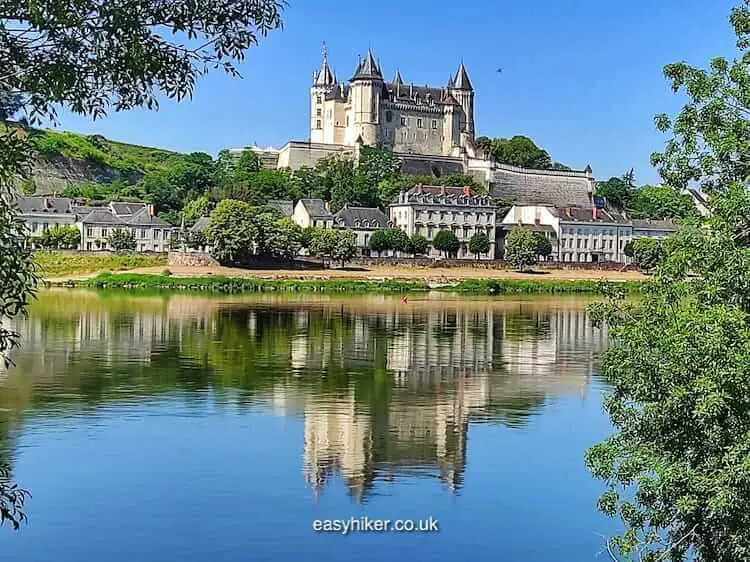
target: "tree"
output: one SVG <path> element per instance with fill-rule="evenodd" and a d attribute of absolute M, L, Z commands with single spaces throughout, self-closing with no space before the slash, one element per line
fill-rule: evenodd
<path fill-rule="evenodd" d="M 246 264 L 250 259 L 253 253 L 253 245 L 257 233 L 254 218 L 254 212 L 252 207 L 243 201 L 225 200 L 218 203 L 210 216 L 210 221 L 206 231 L 206 237 L 211 247 L 211 253 L 219 262 L 233 265 L 240 264 Z"/>
<path fill-rule="evenodd" d="M 608 180 L 601 182 L 597 182 L 596 187 L 596 195 L 603 197 L 611 204 L 618 209 L 625 209 L 629 208 L 634 195 L 633 190 L 633 186 L 629 181 L 625 176 L 621 177 L 612 177 Z"/>
<path fill-rule="evenodd" d="M 433 240 L 433 247 L 437 250 L 445 253 L 446 258 L 456 254 L 460 248 L 460 243 L 457 237 L 452 231 L 444 230 L 440 230 L 435 236 Z"/>
<path fill-rule="evenodd" d="M 486 233 L 480 231 L 475 233 L 470 239 L 469 244 L 469 251 L 475 255 L 476 259 L 479 259 L 480 254 L 487 253 L 490 251 L 490 242 L 489 238 Z"/>
<path fill-rule="evenodd" d="M 203 195 L 195 199 L 189 200 L 184 206 L 182 212 L 182 217 L 187 225 L 193 225 L 200 217 L 207 217 L 214 208 L 215 204 L 207 195 Z"/>
<path fill-rule="evenodd" d="M 184 235 L 184 242 L 186 247 L 189 248 L 202 251 L 208 245 L 208 241 L 205 232 L 201 231 L 191 230 L 187 230 Z"/>
<path fill-rule="evenodd" d="M 175 0 L 167 3 L 153 0 L 125 0 L 114 2 L 95 0 L 60 0 L 52 4 L 21 1 L 6 3 L 0 28 L 0 65 L 4 90 L 12 94 L 23 93 L 23 123 L 28 115 L 32 123 L 43 119 L 56 124 L 56 107 L 61 106 L 72 112 L 99 118 L 110 110 L 119 111 L 138 107 L 157 108 L 159 94 L 181 100 L 191 95 L 197 78 L 213 67 L 237 75 L 232 62 L 242 59 L 247 49 L 272 30 L 281 26 L 282 1 L 276 0 L 239 0 L 229 3 L 222 0 Z M 12 187 L 19 177 L 27 176 L 30 154 L 28 139 L 16 127 L 5 127 L 0 138 L 0 317 L 12 317 L 23 312 L 37 284 L 26 229 L 17 217 L 11 201 Z M 13 494 L 14 488 L 4 481 L 0 486 L 0 497 L 7 501 L 0 510 L 0 522 L 8 520 L 16 527 L 23 518 L 16 509 L 21 503 Z M 0 355 L 7 360 L 7 352 L 17 344 L 18 335 L 2 327 L 0 331 Z M 17 108 L 10 108 L 2 116 L 5 122 Z M 184 38 L 190 39 L 191 45 L 184 46 Z"/>
<path fill-rule="evenodd" d="M 663 249 L 660 241 L 653 238 L 640 238 L 632 241 L 631 248 L 634 263 L 641 269 L 646 272 L 651 271 L 657 267 L 663 258 Z"/>
<path fill-rule="evenodd" d="M 255 253 L 262 256 L 272 256 L 276 254 L 278 249 L 277 245 L 280 234 L 280 230 L 278 221 L 279 217 L 276 213 L 268 212 L 254 213 L 252 220 L 254 233 L 255 249 Z"/>
<path fill-rule="evenodd" d="M 370 237 L 368 243 L 369 249 L 379 254 L 392 249 L 392 240 L 388 233 L 388 229 L 379 229 L 374 231 Z"/>
<path fill-rule="evenodd" d="M 624 255 L 627 257 L 632 259 L 634 257 L 633 244 L 634 240 L 629 240 L 625 245 L 623 251 Z"/>
<path fill-rule="evenodd" d="M 80 243 L 80 231 L 75 226 L 69 225 L 54 225 L 42 233 L 38 240 L 39 245 L 47 249 L 76 249 Z"/>
<path fill-rule="evenodd" d="M 644 186 L 638 189 L 634 190 L 630 205 L 631 212 L 634 217 L 646 219 L 685 218 L 695 218 L 699 216 L 694 203 L 690 195 L 681 193 L 670 187 L 654 186 Z"/>
<path fill-rule="evenodd" d="M 548 169 L 552 167 L 552 161 L 548 153 L 533 142 L 530 138 L 521 135 L 517 135 L 509 139 L 501 138 L 491 139 L 487 137 L 479 137 L 476 141 L 477 145 L 495 162 L 529 168 Z M 556 163 L 559 168 L 562 164 Z"/>
<path fill-rule="evenodd" d="M 680 63 L 666 66 L 665 73 L 675 91 L 685 95 L 687 102 L 675 119 L 657 115 L 657 127 L 672 134 L 663 150 L 651 157 L 666 184 L 680 190 L 695 181 L 710 197 L 711 216 L 706 229 L 688 222 L 663 243 L 664 257 L 646 291 L 638 303 L 616 299 L 594 308 L 596 322 L 607 322 L 612 342 L 602 359 L 601 372 L 613 385 L 604 405 L 616 432 L 587 453 L 586 461 L 593 474 L 605 482 L 607 489 L 598 502 L 600 510 L 623 521 L 624 533 L 609 540 L 610 548 L 626 559 L 727 562 L 747 559 L 750 549 L 748 453 L 750 446 L 750 401 L 746 388 L 750 373 L 750 282 L 748 223 L 750 219 L 750 198 L 745 183 L 750 175 L 750 126 L 747 119 L 750 114 L 750 2 L 732 10 L 731 21 L 737 34 L 739 54 L 734 60 L 714 59 L 708 71 Z"/>
<path fill-rule="evenodd" d="M 336 230 L 335 233 L 335 244 L 330 258 L 341 263 L 342 268 L 348 260 L 349 261 L 357 255 L 357 250 L 356 237 L 355 233 L 347 230 Z"/>
<path fill-rule="evenodd" d="M 553 250 L 552 244 L 549 238 L 537 231 L 535 234 L 537 244 L 536 247 L 536 252 L 537 256 L 541 256 L 546 260 L 551 254 Z"/>
<path fill-rule="evenodd" d="M 428 240 L 421 234 L 415 233 L 411 237 L 408 251 L 416 257 L 418 255 L 422 255 L 426 254 L 428 250 L 429 244 Z"/>
<path fill-rule="evenodd" d="M 513 228 L 506 237 L 505 242 L 505 259 L 520 271 L 522 271 L 527 267 L 536 264 L 538 259 L 538 240 L 534 232 L 526 228 Z"/>
<path fill-rule="evenodd" d="M 301 248 L 302 248 L 303 236 L 302 228 L 291 219 L 287 217 L 278 220 L 278 226 L 273 251 L 274 255 L 285 259 L 292 260 L 298 255 Z"/>
<path fill-rule="evenodd" d="M 136 248 L 136 238 L 134 233 L 128 229 L 124 228 L 118 228 L 110 232 L 106 239 L 108 245 L 115 251 L 134 251 Z"/>

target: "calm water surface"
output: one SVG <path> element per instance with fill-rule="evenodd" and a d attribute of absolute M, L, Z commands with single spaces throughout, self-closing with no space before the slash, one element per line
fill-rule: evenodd
<path fill-rule="evenodd" d="M 34 494 L 27 506 L 30 522 L 18 533 L 0 528 L 0 549 L 5 560 L 73 562 L 87 561 L 408 560 L 486 560 L 519 561 L 603 560 L 601 536 L 613 533 L 613 523 L 596 513 L 595 502 L 602 485 L 590 478 L 581 459 L 586 448 L 609 433 L 600 398 L 607 387 L 597 377 L 597 357 L 606 343 L 606 335 L 590 327 L 582 299 L 559 298 L 475 300 L 424 296 L 400 305 L 398 297 L 256 297 L 144 296 L 49 290 L 34 304 L 29 318 L 17 324 L 25 345 L 14 357 L 17 366 L 0 373 L 0 452 L 11 464 L 14 478 Z M 437 518 L 441 532 L 434 534 L 318 534 L 311 529 L 314 519 L 365 517 L 392 519 Z"/>

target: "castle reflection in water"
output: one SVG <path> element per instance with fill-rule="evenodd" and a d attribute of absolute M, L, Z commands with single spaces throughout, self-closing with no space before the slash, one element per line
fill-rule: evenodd
<path fill-rule="evenodd" d="M 212 300 L 182 296 L 109 300 L 87 292 L 68 299 L 64 293 L 44 293 L 28 319 L 15 325 L 24 338 L 24 348 L 14 356 L 17 366 L 2 374 L 0 393 L 8 403 L 14 386 L 25 389 L 26 399 L 35 405 L 63 392 L 87 402 L 107 401 L 115 403 L 130 392 L 153 394 L 200 388 L 224 395 L 233 392 L 279 414 L 303 419 L 303 477 L 317 495 L 334 476 L 342 478 L 353 498 L 363 501 L 379 482 L 417 475 L 438 478 L 449 491 L 460 490 L 467 459 L 467 437 L 470 423 L 502 423 L 511 427 L 524 426 L 534 413 L 558 396 L 584 396 L 608 335 L 590 325 L 585 303 L 575 300 L 412 300 L 407 306 L 392 298 L 376 297 L 287 301 L 277 298 Z M 18 379 L 25 376 L 32 379 L 24 385 Z M 93 386 L 97 395 L 86 395 Z"/>

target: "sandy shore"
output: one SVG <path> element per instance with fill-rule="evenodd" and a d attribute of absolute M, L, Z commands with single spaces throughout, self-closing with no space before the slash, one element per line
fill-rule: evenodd
<path fill-rule="evenodd" d="M 359 280 L 376 280 L 385 279 L 408 280 L 424 280 L 431 284 L 451 283 L 466 279 L 490 279 L 547 280 L 551 281 L 566 280 L 596 280 L 605 279 L 613 281 L 636 281 L 645 279 L 644 275 L 636 271 L 619 271 L 560 269 L 538 269 L 533 273 L 520 273 L 508 270 L 465 267 L 451 268 L 381 266 L 372 266 L 364 268 L 327 269 L 323 270 L 243 269 L 224 267 L 202 267 L 168 266 L 174 276 L 208 276 L 251 277 L 285 279 L 324 279 L 329 278 Z M 97 275 L 98 272 L 46 279 L 51 282 L 58 282 L 88 278 Z M 144 274 L 160 274 L 167 268 L 160 266 L 133 269 L 126 272 Z"/>

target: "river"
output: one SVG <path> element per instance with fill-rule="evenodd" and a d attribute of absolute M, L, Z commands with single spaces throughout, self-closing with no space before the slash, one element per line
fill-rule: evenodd
<path fill-rule="evenodd" d="M 602 537 L 614 533 L 616 525 L 595 510 L 602 484 L 592 479 L 583 464 L 584 451 L 611 431 L 600 404 L 607 385 L 597 376 L 597 357 L 606 346 L 607 334 L 590 326 L 584 298 L 561 297 L 473 299 L 438 295 L 415 296 L 405 303 L 392 296 L 229 296 L 147 295 L 54 290 L 43 291 L 25 319 L 15 322 L 24 344 L 13 356 L 15 366 L 0 372 L 0 454 L 11 466 L 13 479 L 33 494 L 25 507 L 30 521 L 17 532 L 0 528 L 0 547 L 5 559 L 29 562 L 135 561 L 438 560 L 548 561 L 605 559 Z M 354 518 L 364 527 L 366 519 L 436 520 L 438 532 L 317 532 L 313 526 Z"/>

